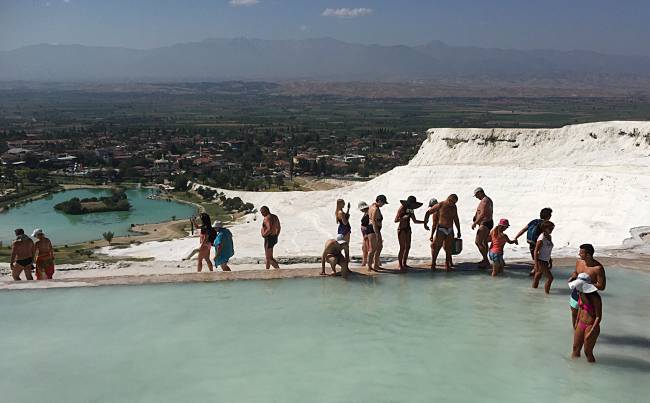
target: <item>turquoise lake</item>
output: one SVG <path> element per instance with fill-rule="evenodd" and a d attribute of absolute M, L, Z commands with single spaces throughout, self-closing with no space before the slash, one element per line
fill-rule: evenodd
<path fill-rule="evenodd" d="M 647 402 L 650 374 L 650 278 L 647 273 L 608 268 L 608 289 L 602 293 L 604 306 L 602 331 L 595 350 L 597 364 L 588 364 L 585 359 L 570 360 L 572 336 L 566 281 L 569 270 L 558 268 L 551 296 L 532 289 L 526 271 L 506 271 L 506 276 L 494 279 L 482 272 L 422 273 L 341 279 L 306 279 L 64 289 L 0 292 L 0 374 L 2 402 L 297 402 L 509 402 L 626 403 Z"/>
<path fill-rule="evenodd" d="M 146 189 L 131 189 L 126 193 L 133 208 L 127 212 L 110 212 L 79 215 L 70 215 L 54 210 L 53 205 L 75 197 L 83 198 L 107 196 L 111 191 L 100 189 L 80 189 L 56 193 L 45 198 L 24 204 L 0 214 L 0 240 L 7 246 L 14 238 L 13 229 L 22 227 L 29 236 L 34 228 L 42 228 L 48 237 L 57 245 L 70 244 L 93 240 L 101 239 L 104 232 L 111 231 L 117 236 L 128 235 L 131 224 L 157 223 L 171 220 L 173 216 L 178 218 L 189 217 L 194 214 L 195 209 L 190 205 L 162 200 L 152 200 L 145 197 L 151 193 Z"/>

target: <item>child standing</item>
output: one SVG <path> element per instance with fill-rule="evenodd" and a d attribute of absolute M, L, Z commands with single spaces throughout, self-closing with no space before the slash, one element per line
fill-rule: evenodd
<path fill-rule="evenodd" d="M 490 233 L 490 248 L 488 254 L 489 259 L 492 261 L 492 271 L 491 275 L 494 277 L 503 272 L 505 264 L 503 256 L 504 252 L 504 247 L 506 243 L 513 244 L 517 244 L 517 240 L 510 240 L 508 236 L 504 232 L 509 226 L 509 221 L 503 217 L 499 222 L 499 223 Z"/>

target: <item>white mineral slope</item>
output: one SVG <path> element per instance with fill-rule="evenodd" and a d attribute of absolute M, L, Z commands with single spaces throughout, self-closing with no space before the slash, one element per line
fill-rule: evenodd
<path fill-rule="evenodd" d="M 418 153 L 407 166 L 398 167 L 371 181 L 329 191 L 272 193 L 224 191 L 231 197 L 235 195 L 258 206 L 267 205 L 281 218 L 283 228 L 276 254 L 282 256 L 318 256 L 321 252 L 324 241 L 337 235 L 334 215 L 335 199 L 342 198 L 352 203 L 352 255 L 359 255 L 361 237 L 359 229 L 361 214 L 355 208 L 360 200 L 371 202 L 379 194 L 386 194 L 390 204 L 382 209 L 384 216 L 384 254 L 394 256 L 397 252 L 396 227 L 393 221 L 400 200 L 412 194 L 425 203 L 433 196 L 441 200 L 455 192 L 460 198 L 458 205 L 465 248 L 462 258 L 472 259 L 478 256 L 470 227 L 477 201 L 472 194 L 474 188 L 482 186 L 495 203 L 495 219 L 507 217 L 512 225 L 508 233 L 512 236 L 538 214 L 541 208 L 548 206 L 554 210 L 556 256 L 575 255 L 578 244 L 590 242 L 600 249 L 620 248 L 626 238 L 631 238 L 631 229 L 650 225 L 650 122 L 613 121 L 567 126 L 556 129 L 460 129 L 448 128 L 430 129 Z M 127 249 L 107 251 L 111 254 L 148 257 L 164 260 L 176 260 L 186 256 L 196 244 L 196 239 L 182 239 L 169 242 L 144 244 Z M 235 238 L 236 257 L 262 257 L 259 215 L 231 228 Z M 426 257 L 430 255 L 427 232 L 420 226 L 414 226 L 412 257 Z M 506 255 L 510 257 L 525 257 L 528 252 L 524 237 L 520 246 L 507 246 Z M 421 219 L 426 209 L 422 208 L 415 213 Z"/>

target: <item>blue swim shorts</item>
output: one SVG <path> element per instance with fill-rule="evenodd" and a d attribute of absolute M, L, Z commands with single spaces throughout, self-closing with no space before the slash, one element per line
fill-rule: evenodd
<path fill-rule="evenodd" d="M 494 263 L 499 264 L 505 264 L 503 257 L 503 253 L 498 253 L 498 254 L 491 251 L 489 251 L 488 254 L 489 259 Z"/>

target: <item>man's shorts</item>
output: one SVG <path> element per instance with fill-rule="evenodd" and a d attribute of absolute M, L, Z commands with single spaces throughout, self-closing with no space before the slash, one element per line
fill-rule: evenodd
<path fill-rule="evenodd" d="M 264 245 L 265 249 L 270 249 L 274 247 L 278 242 L 278 236 L 276 235 L 269 235 L 265 237 L 264 238 Z"/>
<path fill-rule="evenodd" d="M 489 259 L 494 263 L 497 264 L 505 264 L 503 257 L 503 253 L 495 253 L 491 251 L 489 251 L 488 254 Z"/>

